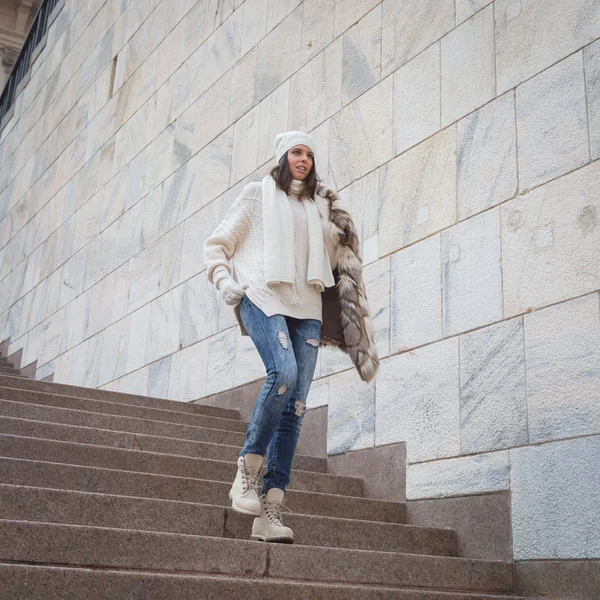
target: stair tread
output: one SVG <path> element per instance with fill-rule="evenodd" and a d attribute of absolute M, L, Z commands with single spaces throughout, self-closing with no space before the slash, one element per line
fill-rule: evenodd
<path fill-rule="evenodd" d="M 6 560 L 55 563 L 59 562 L 64 565 L 85 566 L 92 564 L 118 568 L 159 569 L 164 571 L 213 572 L 262 575 L 266 572 L 273 577 L 308 579 L 322 581 L 356 583 L 376 583 L 461 590 L 507 592 L 513 589 L 513 565 L 508 562 L 366 550 L 282 544 L 266 544 L 261 542 L 185 534 L 128 530 L 112 528 L 0 520 L 0 549 Z"/>
<path fill-rule="evenodd" d="M 299 600 L 313 600 L 318 597 L 334 600 L 526 600 L 519 596 L 447 591 L 430 591 L 420 588 L 358 584 L 299 581 L 294 579 L 261 577 L 237 577 L 215 574 L 192 574 L 150 573 L 139 570 L 118 571 L 113 569 L 93 569 L 80 567 L 10 564 L 0 562 L 0 572 L 10 573 L 9 582 L 15 592 L 19 592 L 21 600 L 36 600 L 49 594 L 62 592 L 68 584 L 71 591 L 77 583 L 83 593 L 76 598 L 83 600 L 88 590 L 103 588 L 103 597 L 107 600 L 133 596 L 134 591 L 146 600 L 164 600 L 167 596 L 171 600 L 189 600 L 200 597 L 199 593 L 211 595 L 202 597 L 212 599 L 245 600 L 259 597 L 264 600 L 279 600 L 283 598 L 293 598 Z"/>

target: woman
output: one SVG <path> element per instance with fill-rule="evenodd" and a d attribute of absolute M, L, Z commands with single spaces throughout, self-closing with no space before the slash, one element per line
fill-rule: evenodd
<path fill-rule="evenodd" d="M 251 337 L 265 365 L 267 378 L 256 402 L 238 463 L 238 471 L 229 494 L 234 510 L 257 516 L 253 523 L 252 540 L 293 542 L 293 531 L 282 523 L 281 506 L 290 474 L 308 393 L 313 377 L 319 345 L 334 345 L 348 352 L 363 380 L 370 381 L 375 375 L 379 363 L 373 337 L 372 320 L 364 289 L 358 238 L 349 214 L 341 208 L 338 195 L 322 186 L 314 167 L 315 144 L 311 136 L 303 132 L 291 131 L 277 135 L 275 142 L 277 164 L 262 181 L 247 184 L 221 223 L 205 243 L 204 249 L 208 280 L 217 287 L 226 303 L 233 306 L 243 335 Z M 267 449 L 268 459 L 260 499 L 258 495 L 258 481 Z"/>

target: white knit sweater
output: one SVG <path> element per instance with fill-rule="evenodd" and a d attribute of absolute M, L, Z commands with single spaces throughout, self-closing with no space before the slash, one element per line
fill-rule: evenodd
<path fill-rule="evenodd" d="M 264 250 L 262 216 L 262 186 L 260 182 L 253 182 L 246 185 L 221 223 L 203 245 L 208 279 L 218 287 L 221 280 L 230 275 L 240 284 L 247 284 L 246 295 L 268 316 L 279 314 L 301 319 L 316 319 L 322 321 L 322 310 L 321 293 L 312 285 L 307 283 L 307 273 L 309 249 L 309 242 L 306 212 L 299 197 L 303 182 L 294 178 L 288 199 L 293 209 L 296 265 L 295 283 L 278 291 L 268 287 L 265 282 L 264 265 Z M 323 225 L 324 239 L 328 252 L 332 269 L 337 265 L 337 248 L 327 228 L 329 207 L 327 200 L 317 195 L 316 200 Z"/>

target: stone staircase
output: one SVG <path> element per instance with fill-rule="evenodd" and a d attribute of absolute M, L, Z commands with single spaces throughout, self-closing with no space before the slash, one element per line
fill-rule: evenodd
<path fill-rule="evenodd" d="M 454 531 L 406 525 L 406 504 L 362 498 L 362 479 L 327 474 L 326 459 L 296 455 L 291 486 L 286 496 L 285 522 L 294 529 L 296 542 L 292 545 L 248 541 L 253 517 L 231 511 L 227 493 L 236 471 L 235 462 L 247 428 L 237 411 L 14 377 L 5 372 L 0 375 L 0 600 L 109 600 L 113 599 L 162 600 L 278 598 L 350 600 L 488 600 L 513 597 L 513 563 L 457 558 Z"/>
<path fill-rule="evenodd" d="M 22 375 L 19 369 L 15 368 L 13 363 L 8 361 L 7 357 L 0 356 L 0 376 L 25 377 L 25 375 Z"/>

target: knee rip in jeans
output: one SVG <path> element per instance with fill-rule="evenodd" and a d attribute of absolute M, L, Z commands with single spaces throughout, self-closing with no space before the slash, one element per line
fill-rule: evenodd
<path fill-rule="evenodd" d="M 303 417 L 306 411 L 306 407 L 305 402 L 304 402 L 300 400 L 296 400 L 295 403 L 295 415 L 298 417 Z"/>
<path fill-rule="evenodd" d="M 288 348 L 288 339 L 286 335 L 283 331 L 279 331 L 278 335 L 278 339 L 283 348 L 287 350 Z"/>
<path fill-rule="evenodd" d="M 310 338 L 306 340 L 306 342 L 307 344 L 315 348 L 318 348 L 319 344 L 319 341 L 315 339 Z"/>

